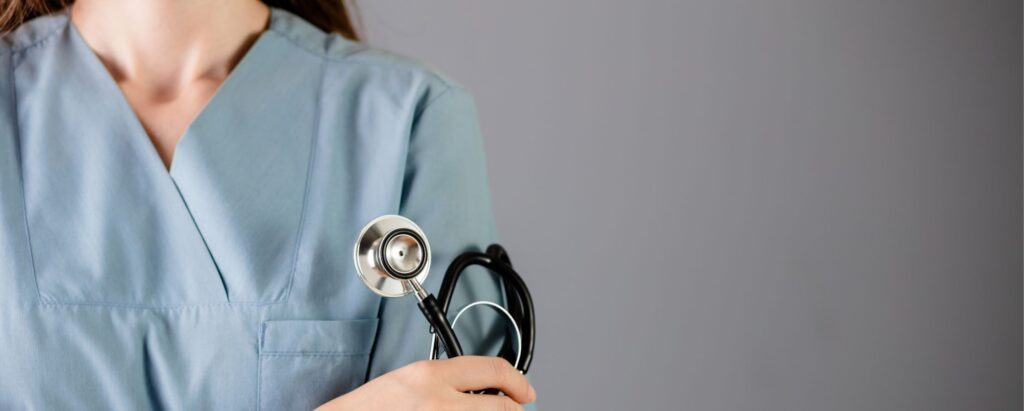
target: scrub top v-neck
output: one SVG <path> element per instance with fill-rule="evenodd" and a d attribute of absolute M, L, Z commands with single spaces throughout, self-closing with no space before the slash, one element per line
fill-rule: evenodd
<path fill-rule="evenodd" d="M 435 265 L 443 269 L 457 253 L 496 242 L 481 139 L 472 100 L 464 88 L 414 62 L 321 31 L 288 11 L 273 8 L 267 27 L 180 138 L 170 170 L 166 168 L 117 84 L 62 11 L 31 20 L 4 37 L 0 52 L 0 400 L 0 409 L 249 409 L 282 410 L 312 408 L 390 370 L 425 357 L 430 336 L 411 299 L 382 300 L 362 286 L 352 265 L 352 243 L 363 224 L 380 214 L 402 214 L 416 221 L 430 237 Z M 489 275 L 468 275 L 456 302 L 500 299 L 499 287 Z M 441 276 L 434 273 L 425 284 L 436 290 Z"/>

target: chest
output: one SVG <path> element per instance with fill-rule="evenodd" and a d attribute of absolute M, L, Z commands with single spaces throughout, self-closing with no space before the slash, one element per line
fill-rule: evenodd
<path fill-rule="evenodd" d="M 192 121 L 210 101 L 223 81 L 223 79 L 210 79 L 192 82 L 172 92 L 160 93 L 138 84 L 126 81 L 118 83 L 120 90 L 154 146 L 155 150 L 166 167 L 170 168 L 176 146 Z"/>
<path fill-rule="evenodd" d="M 0 274 L 14 276 L 19 295 L 49 303 L 107 305 L 160 308 L 228 304 L 268 304 L 345 298 L 350 306 L 373 306 L 357 278 L 351 260 L 352 242 L 363 224 L 378 215 L 397 212 L 402 189 L 407 131 L 403 115 L 391 98 L 360 98 L 335 87 L 330 94 L 323 91 L 322 61 L 275 35 L 259 39 L 245 59 L 202 105 L 200 95 L 180 107 L 202 108 L 183 129 L 181 119 L 190 117 L 165 107 L 135 110 L 106 71 L 79 39 L 65 32 L 39 48 L 32 48 L 19 55 L 10 75 L 13 100 L 2 102 L 0 117 L 9 126 L 5 154 L 0 214 L 9 260 L 24 262 Z M 166 167 L 147 132 L 147 123 L 160 125 L 164 117 L 175 119 L 155 128 L 154 136 L 178 136 L 170 169 Z"/>

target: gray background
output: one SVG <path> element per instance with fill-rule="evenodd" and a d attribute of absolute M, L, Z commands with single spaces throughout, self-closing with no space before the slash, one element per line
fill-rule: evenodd
<path fill-rule="evenodd" d="M 539 343 L 533 375 L 543 410 L 1021 410 L 1022 392 L 1022 2 L 959 0 L 518 0 L 365 0 L 360 4 L 371 43 L 417 58 L 454 77 L 474 92 L 481 115 L 500 236 L 531 285 L 539 311 Z"/>

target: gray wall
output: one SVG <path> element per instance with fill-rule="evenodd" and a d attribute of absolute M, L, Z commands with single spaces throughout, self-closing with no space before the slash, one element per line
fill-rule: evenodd
<path fill-rule="evenodd" d="M 519 0 L 364 0 L 361 4 L 371 43 L 427 61 L 474 91 L 481 114 L 500 235 L 534 290 L 540 318 L 537 358 L 533 372 L 543 410 L 1021 410 L 1022 389 L 1022 9 L 1020 1 L 958 0 Z"/>

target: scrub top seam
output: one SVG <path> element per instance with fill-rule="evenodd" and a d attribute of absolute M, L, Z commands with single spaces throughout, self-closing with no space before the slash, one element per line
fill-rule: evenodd
<path fill-rule="evenodd" d="M 19 65 L 14 63 L 16 54 L 30 52 L 43 46 L 55 38 L 59 32 L 67 28 L 70 22 L 65 11 L 61 11 L 62 15 L 62 21 L 52 23 L 53 27 L 42 34 L 36 39 L 24 45 L 14 45 L 18 40 L 16 31 L 11 32 L 6 38 L 11 40 L 12 46 L 5 51 L 9 58 L 8 65 L 9 72 L 8 77 L 10 88 L 11 114 L 17 148 L 16 155 L 18 166 L 21 200 L 26 247 L 30 266 L 33 285 L 36 295 L 36 305 L 49 303 L 43 297 L 39 286 L 38 273 L 33 243 L 31 239 L 31 231 L 29 221 L 25 183 L 21 125 L 19 110 L 19 102 L 15 75 L 16 69 Z M 34 23 L 30 20 L 26 25 Z"/>
<path fill-rule="evenodd" d="M 281 301 L 263 302 L 235 302 L 229 303 L 207 304 L 169 305 L 150 305 L 96 301 L 90 302 L 41 301 L 32 305 L 53 308 L 76 307 L 85 307 L 104 308 L 145 311 L 161 311 L 165 312 L 214 309 L 250 308 L 255 309 L 259 309 L 270 306 L 280 305 L 285 303 Z M 316 300 L 307 300 L 304 302 L 313 303 L 321 303 L 333 301 L 330 299 L 318 299 Z"/>
<path fill-rule="evenodd" d="M 421 104 L 414 102 L 409 104 L 412 108 L 409 114 L 408 131 L 409 138 L 407 139 L 404 155 L 405 159 L 402 165 L 403 168 L 401 172 L 402 180 L 399 188 L 397 209 L 399 215 L 404 215 L 403 210 L 406 205 L 405 198 L 406 195 L 408 166 L 410 159 L 414 135 L 417 131 L 419 123 L 422 119 L 422 115 L 438 100 L 451 92 L 456 87 L 446 84 L 446 88 L 437 92 L 435 95 L 427 97 L 426 101 Z"/>
<path fill-rule="evenodd" d="M 323 109 L 324 88 L 326 75 L 326 61 L 322 60 L 319 86 L 317 90 L 316 103 L 316 109 L 313 127 L 314 132 L 307 157 L 307 166 L 304 190 L 303 195 L 303 202 L 295 243 L 293 247 L 292 264 L 286 295 L 284 297 L 284 302 L 289 302 L 292 292 L 298 264 L 298 256 L 304 236 L 306 225 L 306 220 L 309 204 L 309 198 L 312 187 L 311 181 L 313 177 L 314 164 L 316 161 L 316 148 L 322 136 L 321 120 Z"/>
<path fill-rule="evenodd" d="M 340 351 L 334 352 L 336 351 L 295 351 L 285 352 L 268 351 L 259 353 L 259 357 L 341 357 L 358 357 L 371 355 L 368 353 L 364 353 Z"/>
<path fill-rule="evenodd" d="M 404 66 L 400 64 L 385 62 L 358 60 L 353 60 L 357 57 L 353 56 L 360 53 L 358 52 L 343 59 L 328 59 L 334 62 L 370 66 L 388 69 L 396 71 L 402 71 L 413 74 L 422 74 L 448 88 L 460 88 L 464 89 L 465 87 L 451 81 L 433 70 L 415 67 L 416 66 Z"/>
<path fill-rule="evenodd" d="M 31 275 L 37 298 L 36 303 L 42 302 L 43 300 L 38 283 L 37 272 L 29 222 L 24 173 L 24 163 L 22 155 L 22 146 L 21 142 L 22 138 L 17 91 L 15 79 L 14 53 L 8 55 L 8 64 L 9 72 L 8 79 L 10 87 L 11 113 L 17 147 L 16 155 L 18 166 L 21 200 L 26 247 L 28 254 L 29 263 L 32 271 Z"/>
<path fill-rule="evenodd" d="M 323 50 L 317 51 L 316 47 L 310 47 L 281 29 L 277 27 L 269 27 L 266 31 L 277 35 L 284 39 L 293 45 L 314 56 L 330 61 L 340 61 L 345 59 L 352 55 L 367 50 L 367 46 L 355 43 L 355 46 L 361 46 L 362 48 L 354 50 L 338 55 L 333 56 L 326 51 L 326 46 Z M 331 39 L 334 35 L 322 33 L 326 39 Z M 326 41 L 324 45 L 330 45 Z"/>
<path fill-rule="evenodd" d="M 61 28 L 56 29 L 47 33 L 44 37 L 29 44 L 21 47 L 9 49 L 8 52 L 11 54 L 15 54 L 19 53 L 28 52 L 41 47 L 47 44 L 54 38 Z"/>
<path fill-rule="evenodd" d="M 5 51 L 12 54 L 28 51 L 41 46 L 56 37 L 57 33 L 66 28 L 69 22 L 65 15 L 61 24 L 55 23 L 53 28 L 43 33 L 36 39 L 31 41 L 27 44 L 19 45 L 12 44 L 11 48 Z M 17 42 L 18 39 L 7 37 L 11 39 L 12 43 Z M 26 26 L 34 22 L 30 21 L 25 23 Z M 18 33 L 15 31 L 10 33 L 11 35 Z"/>
<path fill-rule="evenodd" d="M 423 74 L 440 83 L 449 88 L 464 88 L 433 71 L 432 70 L 388 62 L 356 60 L 357 55 L 372 51 L 372 48 L 367 47 L 349 52 L 339 56 L 335 56 L 322 52 L 318 52 L 308 47 L 277 28 L 269 28 L 267 32 L 272 33 L 291 43 L 294 46 L 310 54 L 327 62 L 334 63 L 361 65 L 377 67 L 414 74 Z"/>
<path fill-rule="evenodd" d="M 374 360 L 376 357 L 376 353 L 383 326 L 378 325 L 374 332 L 374 338 L 369 350 L 366 371 L 363 382 L 369 381 L 374 365 Z M 384 297 L 377 296 L 378 303 L 377 312 L 377 320 L 382 322 L 384 308 L 387 301 Z"/>
<path fill-rule="evenodd" d="M 451 91 L 456 87 L 446 83 L 446 88 L 438 92 L 433 96 L 431 97 L 423 104 L 422 109 L 420 109 L 418 113 L 415 113 L 416 117 L 419 117 L 422 113 L 427 111 L 436 101 L 443 97 Z M 415 122 L 418 123 L 418 121 Z"/>

